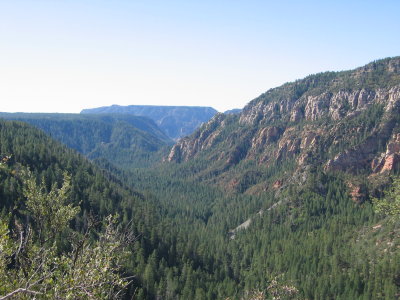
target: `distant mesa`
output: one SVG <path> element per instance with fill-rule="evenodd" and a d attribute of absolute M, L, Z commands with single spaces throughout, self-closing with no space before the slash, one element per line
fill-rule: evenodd
<path fill-rule="evenodd" d="M 187 136 L 194 132 L 201 124 L 209 121 L 214 115 L 218 113 L 214 108 L 208 107 L 184 106 L 163 106 L 141 105 L 131 105 L 127 106 L 114 105 L 102 107 L 82 110 L 80 114 L 103 114 L 107 113 L 122 114 L 128 114 L 147 117 L 153 120 L 168 137 L 174 140 Z"/>
<path fill-rule="evenodd" d="M 242 109 L 241 109 L 235 108 L 237 109 L 233 109 L 225 111 L 224 114 L 240 114 L 242 111 Z"/>

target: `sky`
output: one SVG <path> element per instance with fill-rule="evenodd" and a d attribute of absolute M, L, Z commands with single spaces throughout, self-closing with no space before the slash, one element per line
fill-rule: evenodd
<path fill-rule="evenodd" d="M 82 109 L 112 105 L 165 105 L 210 106 L 220 111 L 243 107 L 250 101 L 269 89 L 319 72 L 352 69 L 378 59 L 400 55 L 400 23 L 399 18 L 400 0 L 329 1 L 285 1 L 226 0 L 178 1 L 173 0 L 153 1 L 52 0 L 0 0 L 0 112 L 60 112 L 79 113 Z"/>

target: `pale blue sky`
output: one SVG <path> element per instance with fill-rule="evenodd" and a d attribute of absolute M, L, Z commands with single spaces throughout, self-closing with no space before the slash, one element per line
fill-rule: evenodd
<path fill-rule="evenodd" d="M 49 112 L 78 112 L 82 109 L 113 104 L 128 105 L 134 104 L 211 106 L 221 111 L 242 106 L 270 88 L 322 71 L 351 69 L 376 59 L 400 55 L 400 1 L 305 1 L 235 1 L 189 1 L 88 1 L 0 0 L 0 111 Z"/>

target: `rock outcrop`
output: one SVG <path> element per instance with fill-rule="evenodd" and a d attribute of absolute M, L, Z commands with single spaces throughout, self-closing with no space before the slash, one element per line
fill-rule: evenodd
<path fill-rule="evenodd" d="M 206 169 L 219 162 L 219 175 L 227 170 L 220 165 L 235 165 L 243 161 L 251 161 L 265 168 L 289 162 L 298 170 L 306 170 L 308 165 L 322 166 L 326 172 L 343 172 L 351 174 L 379 174 L 392 171 L 400 166 L 400 126 L 399 122 L 400 108 L 400 57 L 369 64 L 356 70 L 336 73 L 330 72 L 310 76 L 304 79 L 270 90 L 248 104 L 237 116 L 217 115 L 192 135 L 179 141 L 172 149 L 167 159 L 168 161 L 182 162 L 198 157 L 210 162 Z M 353 186 L 349 187 L 353 201 L 360 203 L 366 199 L 363 188 Z M 225 182 L 236 182 L 235 175 Z"/>
<path fill-rule="evenodd" d="M 371 169 L 374 174 L 379 173 L 389 172 L 394 170 L 399 167 L 400 163 L 400 134 L 398 133 L 392 136 L 391 140 L 387 143 L 386 151 L 373 159 L 371 163 Z"/>
<path fill-rule="evenodd" d="M 351 198 L 355 203 L 360 204 L 364 202 L 367 198 L 367 189 L 365 185 L 352 183 L 353 182 L 347 182 L 347 185 L 349 189 L 349 193 L 351 197 Z"/>
<path fill-rule="evenodd" d="M 176 143 L 172 148 L 167 158 L 167 161 L 175 161 L 177 162 L 186 161 L 193 157 L 200 151 L 205 150 L 211 147 L 214 143 L 218 137 L 221 131 L 224 126 L 224 120 L 226 119 L 226 115 L 222 114 L 217 114 L 207 123 L 204 124 L 199 130 L 195 132 L 193 136 L 183 138 Z"/>

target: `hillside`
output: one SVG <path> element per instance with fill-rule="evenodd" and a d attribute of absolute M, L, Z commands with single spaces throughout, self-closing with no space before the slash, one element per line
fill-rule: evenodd
<path fill-rule="evenodd" d="M 53 138 L 78 151 L 91 159 L 106 159 L 112 163 L 123 168 L 130 167 L 140 167 L 148 164 L 151 156 L 156 155 L 159 150 L 173 142 L 157 127 L 153 121 L 147 118 L 121 114 L 113 115 L 109 114 L 99 115 L 59 114 L 48 114 L 0 113 L 0 118 L 11 120 L 17 120 L 25 122 L 43 130 Z"/>
<path fill-rule="evenodd" d="M 382 189 L 390 183 L 390 175 L 399 174 L 400 142 L 400 57 L 373 62 L 356 70 L 316 74 L 268 91 L 249 103 L 239 115 L 218 114 L 189 137 L 180 140 L 165 158 L 165 172 L 189 182 L 201 182 L 222 190 L 225 195 L 208 198 L 210 208 L 203 214 L 208 215 L 206 228 L 223 229 L 229 242 L 213 241 L 215 251 L 222 261 L 228 260 L 226 275 L 245 290 L 259 289 L 266 293 L 268 284 L 274 276 L 282 276 L 283 281 L 298 288 L 303 299 L 394 299 L 399 292 L 399 253 L 400 233 L 397 223 L 391 224 L 372 212 L 371 198 L 383 196 Z"/>
<path fill-rule="evenodd" d="M 30 233 L 34 237 L 38 236 L 38 231 L 30 232 L 30 228 L 37 229 L 36 225 L 30 212 L 27 208 L 27 201 L 23 191 L 27 188 L 23 184 L 24 169 L 29 168 L 35 181 L 44 183 L 44 187 L 37 196 L 47 193 L 53 188 L 61 185 L 65 172 L 71 177 L 71 189 L 65 204 L 79 206 L 79 213 L 71 223 L 71 228 L 56 238 L 58 253 L 70 253 L 73 242 L 87 235 L 86 231 L 94 225 L 95 231 L 90 236 L 90 240 L 85 240 L 85 249 L 96 241 L 104 218 L 112 214 L 118 214 L 118 226 L 128 231 L 135 244 L 130 245 L 145 256 L 161 246 L 157 241 L 157 236 L 153 233 L 151 242 L 148 231 L 159 223 L 159 210 L 157 204 L 142 194 L 124 185 L 111 173 L 101 170 L 75 151 L 53 140 L 41 131 L 27 124 L 20 122 L 0 120 L 0 148 L 2 167 L 5 162 L 8 168 L 0 168 L 0 216 L 1 222 L 8 221 L 12 239 L 19 241 L 13 234 L 22 228 L 27 231 L 27 239 Z M 122 270 L 125 275 L 137 273 L 135 269 L 137 263 L 133 252 L 127 252 Z M 42 285 L 39 281 L 31 289 L 42 292 L 56 282 L 52 281 Z M 0 274 L 0 295 L 4 295 L 3 283 L 5 273 Z M 138 288 L 141 284 L 136 280 L 131 292 Z M 1 252 L 2 263 L 10 259 Z M 49 296 L 44 296 L 39 299 L 51 299 L 51 289 Z M 47 207 L 50 214 L 54 211 L 55 207 Z M 11 271 L 16 266 L 10 265 L 6 267 Z M 19 274 L 21 280 L 27 275 Z M 44 245 L 50 248 L 56 245 Z M 22 295 L 20 299 L 29 299 Z M 46 254 L 47 249 L 41 249 Z M 88 286 L 88 292 L 93 287 Z M 89 299 L 86 296 L 80 299 Z M 51 195 L 56 198 L 56 193 Z M 21 231 L 23 237 L 25 232 Z M 46 257 L 42 254 L 40 258 Z"/>
<path fill-rule="evenodd" d="M 372 197 L 380 199 L 389 194 L 386 190 L 393 182 L 391 176 L 399 176 L 400 139 L 400 61 L 398 57 L 374 62 L 356 70 L 316 74 L 268 91 L 252 101 L 238 114 L 218 114 L 188 137 L 180 139 L 157 164 L 145 163 L 138 169 L 143 158 L 138 157 L 136 166 L 127 160 L 118 164 L 119 153 L 130 153 L 133 146 L 126 147 L 123 139 L 112 142 L 112 152 L 100 152 L 95 166 L 70 149 L 57 143 L 40 131 L 22 123 L 0 121 L 0 149 L 2 155 L 13 154 L 10 164 L 18 171 L 18 162 L 32 168 L 39 176 L 43 174 L 50 184 L 60 179 L 63 169 L 71 173 L 74 187 L 72 201 L 81 205 L 83 212 L 76 220 L 76 229 L 84 227 L 86 216 L 93 211 L 101 216 L 113 212 L 120 214 L 122 224 L 133 223 L 133 232 L 137 237 L 124 264 L 125 271 L 136 276 L 132 287 L 136 299 L 270 299 L 279 297 L 283 299 L 396 299 L 400 293 L 400 224 L 376 212 Z M 99 114 L 94 116 L 71 117 L 71 133 L 52 119 L 48 124 L 42 116 L 37 122 L 54 126 L 51 135 L 78 142 L 75 147 L 96 144 L 104 132 L 126 132 L 127 124 L 117 126 L 120 116 L 114 115 L 111 128 L 98 120 L 111 117 Z M 3 215 L 13 210 L 20 188 L 10 174 L 2 174 Z M 162 150 L 153 150 L 149 158 L 153 163 Z M 145 142 L 150 137 L 143 134 Z"/>
<path fill-rule="evenodd" d="M 16 171 L 9 174 L 1 170 L 1 208 L 16 208 L 22 205 L 20 192 L 21 192 L 19 179 L 11 176 L 22 168 L 28 167 L 39 181 L 42 177 L 49 187 L 53 184 L 60 184 L 65 171 L 71 175 L 72 192 L 69 199 L 72 203 L 81 205 L 81 212 L 76 222 L 77 229 L 84 224 L 80 222 L 86 222 L 85 217 L 92 214 L 101 218 L 111 213 L 119 212 L 126 222 L 132 221 L 143 224 L 145 220 L 140 217 L 143 213 L 142 209 L 147 209 L 151 211 L 148 220 L 158 217 L 156 207 L 152 205 L 150 199 L 146 199 L 141 193 L 124 185 L 113 174 L 100 169 L 74 150 L 67 147 L 49 137 L 41 131 L 27 124 L 20 122 L 0 120 L 0 152 L 2 156 L 10 156 L 7 162 L 8 166 Z"/>
<path fill-rule="evenodd" d="M 192 160 L 205 160 L 209 162 L 200 168 L 197 175 L 215 174 L 223 185 L 232 189 L 251 192 L 273 188 L 274 184 L 280 187 L 292 182 L 299 184 L 307 178 L 308 170 L 317 166 L 326 171 L 338 171 L 356 175 L 370 176 L 371 182 L 380 174 L 397 169 L 400 156 L 400 129 L 399 125 L 400 105 L 400 57 L 377 61 L 352 71 L 320 73 L 270 90 L 250 102 L 238 116 L 219 114 L 189 137 L 182 139 L 172 149 L 167 159 L 171 162 L 182 162 Z M 273 182 L 264 175 L 267 170 L 287 163 L 291 164 L 290 171 L 292 175 L 277 179 Z M 253 173 L 242 172 L 235 174 L 235 166 L 246 169 L 248 163 Z M 364 200 L 361 194 L 359 201 Z"/>
<path fill-rule="evenodd" d="M 166 134 L 171 139 L 176 140 L 185 136 L 189 135 L 203 123 L 211 119 L 217 112 L 216 110 L 210 107 L 171 106 L 134 105 L 126 106 L 112 105 L 112 106 L 87 109 L 82 110 L 81 114 L 102 114 L 106 113 L 121 114 L 129 114 L 137 116 L 144 116 L 153 120 Z"/>

